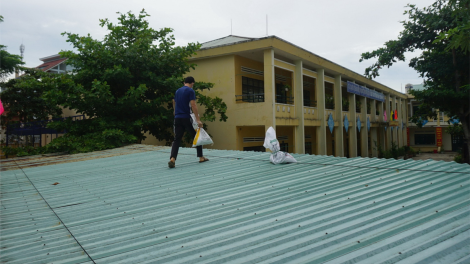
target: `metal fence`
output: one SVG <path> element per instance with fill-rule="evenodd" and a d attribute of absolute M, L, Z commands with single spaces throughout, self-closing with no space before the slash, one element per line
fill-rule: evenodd
<path fill-rule="evenodd" d="M 37 147 L 43 145 L 42 139 L 42 135 L 50 135 L 51 140 L 53 135 L 58 136 L 66 133 L 66 131 L 57 131 L 53 129 L 47 128 L 47 123 L 58 121 L 70 119 L 74 121 L 84 119 L 84 115 L 78 115 L 62 118 L 58 118 L 54 119 L 37 121 L 21 123 L 17 123 L 11 124 L 6 127 L 6 146 L 13 145 L 20 147 L 29 146 Z"/>

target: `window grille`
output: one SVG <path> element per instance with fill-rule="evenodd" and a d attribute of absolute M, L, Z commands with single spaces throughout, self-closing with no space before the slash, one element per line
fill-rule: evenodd
<path fill-rule="evenodd" d="M 266 138 L 262 137 L 244 137 L 243 140 L 244 143 L 253 142 L 264 142 L 264 139 Z"/>
<path fill-rule="evenodd" d="M 264 72 L 262 71 L 257 70 L 242 66 L 241 67 L 241 72 L 252 74 L 258 75 L 260 76 L 264 76 Z"/>

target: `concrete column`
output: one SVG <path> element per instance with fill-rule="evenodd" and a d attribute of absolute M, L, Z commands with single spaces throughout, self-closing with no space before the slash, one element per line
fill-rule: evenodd
<path fill-rule="evenodd" d="M 349 122 L 352 126 L 348 128 L 349 136 L 349 157 L 357 157 L 357 134 L 356 113 L 356 101 L 355 94 L 351 93 L 348 94 L 349 102 L 349 115 L 350 117 Z"/>
<path fill-rule="evenodd" d="M 274 49 L 268 49 L 264 51 L 264 86 L 265 100 L 264 104 L 266 105 L 265 109 L 268 111 L 267 118 L 265 122 L 265 132 L 271 125 L 276 131 L 276 119 L 275 114 L 276 116 L 275 93 L 275 79 L 274 64 L 275 66 L 274 57 Z"/>
<path fill-rule="evenodd" d="M 305 141 L 304 122 L 303 99 L 304 98 L 303 93 L 303 65 L 302 60 L 297 60 L 299 61 L 295 61 L 294 84 L 294 93 L 295 113 L 296 117 L 299 121 L 299 125 L 294 128 L 295 139 L 294 144 L 295 148 L 294 152 L 301 154 L 305 154 Z"/>
<path fill-rule="evenodd" d="M 320 122 L 320 126 L 317 127 L 316 130 L 317 153 L 320 155 L 327 155 L 326 140 L 326 129 L 325 106 L 325 96 L 324 73 L 324 69 L 317 69 L 317 75 L 315 89 L 317 104 L 318 118 Z"/>
<path fill-rule="evenodd" d="M 396 145 L 398 144 L 397 131 L 396 127 L 395 126 L 391 132 L 392 132 L 392 139 L 394 140 L 392 140 Z M 397 100 L 396 96 L 393 96 L 392 99 L 392 106 L 391 111 L 395 112 L 396 109 L 397 111 Z M 393 118 L 389 119 L 392 120 L 393 120 Z"/>
<path fill-rule="evenodd" d="M 335 149 L 335 153 L 337 157 L 344 157 L 344 151 L 343 132 L 343 128 L 342 105 L 342 96 L 341 79 L 341 75 L 337 75 L 336 77 L 335 75 L 334 91 L 335 109 L 335 114 L 334 119 L 338 124 L 338 126 L 334 128 Z"/>
<path fill-rule="evenodd" d="M 390 106 L 390 94 L 387 94 L 385 97 L 385 109 L 387 117 L 387 120 L 384 121 L 387 122 L 386 137 L 386 143 L 385 141 L 386 150 L 392 149 L 391 148 L 392 136 L 390 126 L 390 121 L 389 123 L 391 111 Z"/>
<path fill-rule="evenodd" d="M 403 131 L 402 127 L 403 115 L 402 99 L 400 97 L 398 100 L 398 110 L 397 108 L 398 114 L 398 122 L 397 135 L 399 143 L 399 147 L 400 147 L 404 146 L 403 137 Z"/>
<path fill-rule="evenodd" d="M 404 99 L 402 104 L 403 112 L 403 121 L 405 125 L 403 130 L 402 131 L 403 139 L 404 143 L 402 144 L 407 145 L 407 141 L 408 141 L 407 137 L 407 133 L 406 133 L 408 125 L 408 111 L 409 111 L 408 107 L 408 103 L 409 103 L 407 99 Z"/>
<path fill-rule="evenodd" d="M 378 155 L 377 147 L 374 142 L 377 142 L 377 128 L 375 127 L 371 127 L 370 129 L 371 145 L 372 157 L 377 157 Z M 370 122 L 375 122 L 379 120 L 376 120 L 376 100 L 371 100 L 371 109 Z"/>
<path fill-rule="evenodd" d="M 384 102 L 380 102 L 379 105 L 379 121 L 381 122 L 385 122 L 384 117 Z M 382 149 L 385 149 L 385 131 L 382 126 L 378 128 L 381 129 L 380 136 L 380 142 Z"/>
<path fill-rule="evenodd" d="M 369 157 L 368 150 L 368 140 L 367 119 L 367 99 L 366 97 L 362 97 L 360 98 L 361 102 L 361 110 L 360 119 L 362 124 L 361 125 L 360 135 L 361 139 L 361 156 L 364 157 Z"/>

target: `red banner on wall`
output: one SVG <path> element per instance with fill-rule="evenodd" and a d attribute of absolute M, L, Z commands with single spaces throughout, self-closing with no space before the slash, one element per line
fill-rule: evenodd
<path fill-rule="evenodd" d="M 441 147 L 442 145 L 442 127 L 436 127 L 436 139 L 437 147 Z"/>
<path fill-rule="evenodd" d="M 410 146 L 410 135 L 409 128 L 406 128 L 407 138 L 407 146 Z"/>

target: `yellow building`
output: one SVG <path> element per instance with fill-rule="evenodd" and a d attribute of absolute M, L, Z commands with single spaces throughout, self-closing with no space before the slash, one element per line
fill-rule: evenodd
<path fill-rule="evenodd" d="M 423 126 L 419 127 L 415 124 L 410 122 L 407 131 L 409 140 L 407 144 L 417 151 L 423 152 L 446 151 L 451 151 L 455 152 L 462 148 L 464 143 L 463 140 L 463 136 L 454 136 L 446 132 L 446 129 L 449 125 L 449 117 L 443 112 L 438 109 L 434 109 L 437 117 L 434 119 L 428 118 Z M 405 88 L 408 98 L 408 114 L 410 118 L 417 110 L 420 103 L 415 100 L 413 95 L 409 94 L 409 90 L 422 90 L 426 88 L 421 84 L 414 85 L 412 84 L 407 84 Z M 453 122 L 456 120 L 450 120 Z"/>
<path fill-rule="evenodd" d="M 209 132 L 213 136 L 214 144 L 211 148 L 237 150 L 255 150 L 262 151 L 265 132 L 270 126 L 274 127 L 283 150 L 293 153 L 304 153 L 352 157 L 361 156 L 377 156 L 376 142 L 389 150 L 392 140 L 399 146 L 406 144 L 407 111 L 406 102 L 407 96 L 381 84 L 277 37 L 250 38 L 230 36 L 204 43 L 197 54 L 189 60 L 198 65 L 189 74 L 199 81 L 215 83 L 214 88 L 207 95 L 221 97 L 227 105 L 228 122 L 214 122 L 209 124 Z M 398 120 L 388 121 L 391 112 L 397 110 Z M 151 138 L 143 143 L 152 143 Z"/>

